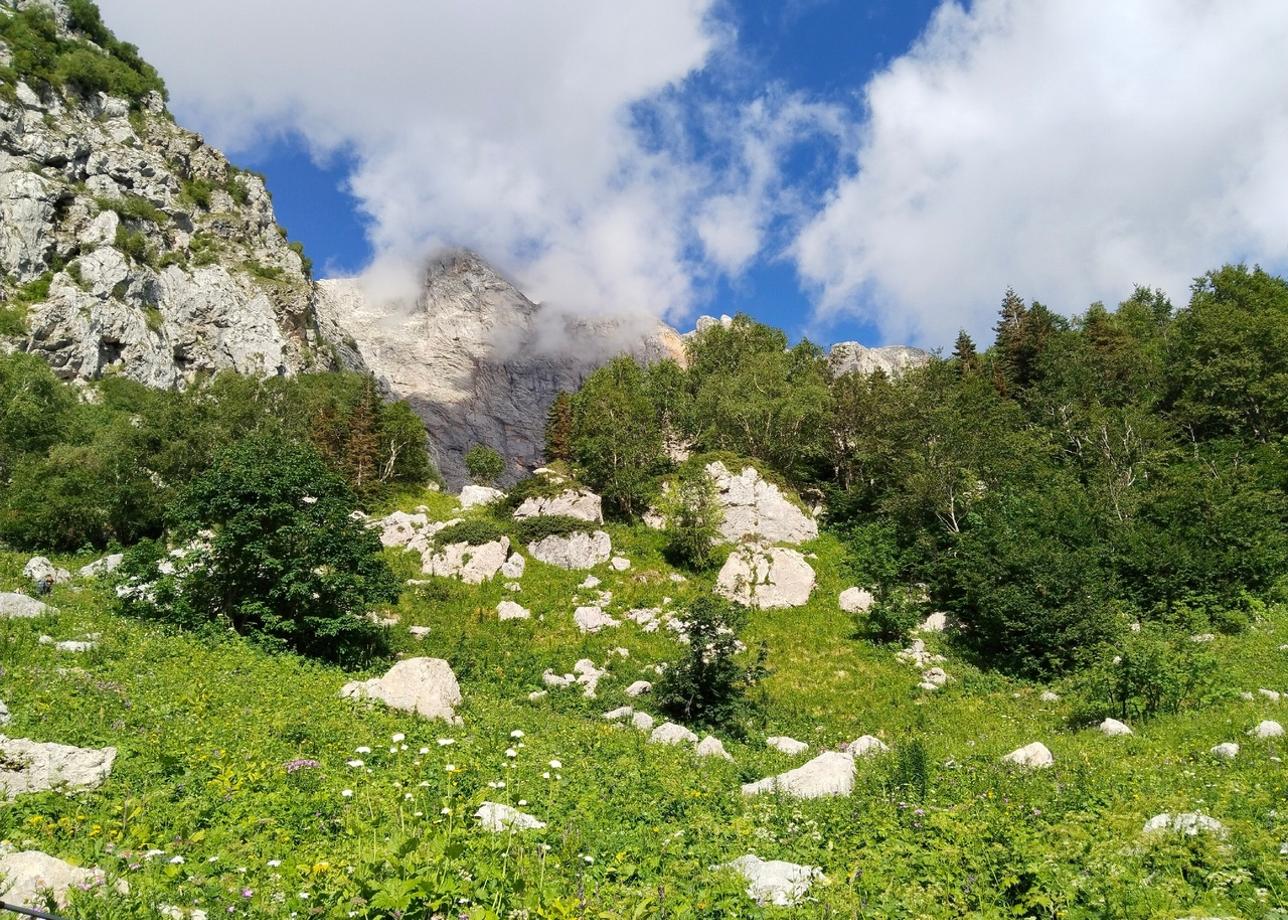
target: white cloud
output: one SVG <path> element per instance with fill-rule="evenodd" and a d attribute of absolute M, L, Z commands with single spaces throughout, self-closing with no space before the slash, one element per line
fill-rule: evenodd
<path fill-rule="evenodd" d="M 887 339 L 912 337 L 929 344 L 949 343 L 957 327 L 986 332 L 1007 285 L 1064 312 L 1079 312 L 1095 299 L 1116 303 L 1138 282 L 1165 288 L 1176 303 L 1185 303 L 1192 277 L 1227 260 L 1259 261 L 1268 266 L 1288 264 L 1288 96 L 1283 56 L 1288 44 L 1288 7 L 1280 0 L 1115 0 L 1110 4 L 1077 0 L 975 0 L 969 11 L 952 2 L 942 6 L 919 43 L 866 87 L 868 117 L 853 174 L 839 183 L 830 202 L 801 233 L 793 250 L 801 276 L 819 290 L 818 325 L 851 311 L 878 325 Z"/>
<path fill-rule="evenodd" d="M 634 3 L 569 0 L 541 4 L 530 0 L 395 0 L 366 4 L 327 0 L 101 0 L 105 18 L 117 33 L 136 43 L 167 79 L 178 114 L 221 146 L 245 149 L 275 132 L 298 131 L 320 154 L 342 149 L 357 157 L 350 187 L 372 219 L 372 241 L 383 268 L 414 263 L 439 245 L 474 246 L 520 280 L 529 294 L 581 312 L 644 310 L 655 315 L 684 312 L 691 306 L 696 268 L 686 254 L 694 238 L 692 217 L 711 182 L 697 165 L 651 145 L 632 122 L 633 106 L 672 90 L 705 63 L 729 37 L 712 14 L 713 0 L 650 0 Z"/>

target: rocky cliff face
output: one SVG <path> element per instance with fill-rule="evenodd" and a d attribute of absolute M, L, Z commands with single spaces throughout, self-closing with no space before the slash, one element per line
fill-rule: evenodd
<path fill-rule="evenodd" d="M 424 420 L 437 450 L 439 466 L 450 485 L 465 481 L 463 454 L 477 442 L 492 445 L 509 460 L 508 481 L 541 464 L 545 416 L 558 391 L 574 391 L 589 373 L 618 354 L 630 353 L 649 359 L 684 356 L 680 337 L 672 329 L 651 320 L 634 324 L 626 320 L 592 322 L 558 315 L 526 298 L 517 288 L 471 252 L 452 252 L 433 260 L 426 271 L 424 291 L 412 307 L 404 309 L 367 301 L 357 281 L 320 281 L 318 303 L 320 326 L 351 364 L 361 361 L 391 394 L 407 400 Z"/>
<path fill-rule="evenodd" d="M 239 171 L 198 136 L 174 125 L 158 91 L 128 100 L 101 92 L 86 93 L 73 83 L 56 86 L 23 71 L 16 53 L 0 39 L 0 307 L 6 314 L 0 346 L 39 354 L 64 377 L 90 379 L 114 371 L 159 388 L 174 386 L 203 373 L 229 368 L 257 375 L 289 374 L 315 364 L 318 340 L 312 302 L 315 292 L 300 255 L 287 244 L 261 177 Z M 23 8 L 39 6 L 51 11 L 59 46 L 109 56 L 69 24 L 69 12 L 60 0 L 0 0 L 0 17 L 11 21 Z"/>
<path fill-rule="evenodd" d="M 898 345 L 869 348 L 855 342 L 842 342 L 832 346 L 828 354 L 828 362 L 833 373 L 837 375 L 854 372 L 866 375 L 879 370 L 892 377 L 929 362 L 930 354 L 923 350 L 908 346 Z"/>

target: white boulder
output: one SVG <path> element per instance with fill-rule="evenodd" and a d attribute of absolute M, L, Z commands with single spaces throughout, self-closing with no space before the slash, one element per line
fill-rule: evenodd
<path fill-rule="evenodd" d="M 531 611 L 517 603 L 509 600 L 502 600 L 496 607 L 499 619 L 503 621 L 509 620 L 528 619 L 531 617 Z"/>
<path fill-rule="evenodd" d="M 428 517 L 422 513 L 412 514 L 400 511 L 396 511 L 383 518 L 372 522 L 371 527 L 380 529 L 379 539 L 384 547 L 407 547 L 429 524 Z"/>
<path fill-rule="evenodd" d="M 716 488 L 716 499 L 723 513 L 719 531 L 725 542 L 737 542 L 746 537 L 755 536 L 772 543 L 787 543 L 798 544 L 818 537 L 818 522 L 786 497 L 778 486 L 764 479 L 753 467 L 746 466 L 736 476 L 722 462 L 714 461 L 704 468 Z"/>
<path fill-rule="evenodd" d="M 719 739 L 711 735 L 707 735 L 696 746 L 695 751 L 699 756 L 706 757 L 715 757 L 726 760 L 732 761 L 732 757 L 728 753 Z"/>
<path fill-rule="evenodd" d="M 917 632 L 926 633 L 934 633 L 943 632 L 947 628 L 948 614 L 942 611 L 930 613 L 917 629 Z"/>
<path fill-rule="evenodd" d="M 610 561 L 611 567 L 618 572 L 625 572 L 631 568 L 631 561 L 625 557 L 619 556 L 614 556 Z"/>
<path fill-rule="evenodd" d="M 526 569 L 526 559 L 520 554 L 516 552 L 511 555 L 501 567 L 500 571 L 502 576 L 507 579 L 514 580 L 522 577 Z"/>
<path fill-rule="evenodd" d="M 479 584 L 496 576 L 507 559 L 510 548 L 509 538 L 502 536 L 497 540 L 479 545 L 462 542 L 445 545 L 427 555 L 423 569 L 427 573 L 435 576 L 456 578 L 468 584 Z"/>
<path fill-rule="evenodd" d="M 573 618 L 578 630 L 584 634 L 595 634 L 607 628 L 612 628 L 620 625 L 619 621 L 610 616 L 597 606 L 579 606 L 574 612 Z"/>
<path fill-rule="evenodd" d="M 496 833 L 511 831 L 533 830 L 544 829 L 546 824 L 534 817 L 519 811 L 508 805 L 484 801 L 474 815 L 483 829 Z"/>
<path fill-rule="evenodd" d="M 1041 702 L 1050 703 L 1059 702 L 1061 698 L 1058 694 L 1050 690 L 1045 690 L 1041 693 L 1039 698 Z"/>
<path fill-rule="evenodd" d="M 875 602 L 875 598 L 871 591 L 857 587 L 850 587 L 841 592 L 838 601 L 841 610 L 848 613 L 859 613 L 868 611 Z"/>
<path fill-rule="evenodd" d="M 96 577 L 113 572 L 124 562 L 124 553 L 113 553 L 82 567 L 77 571 L 81 577 Z"/>
<path fill-rule="evenodd" d="M 0 852 L 0 899 L 18 906 L 34 909 L 44 909 L 50 899 L 59 910 L 68 906 L 68 896 L 71 889 L 84 890 L 105 884 L 105 875 L 101 869 L 79 867 L 39 851 L 28 850 L 13 852 Z"/>
<path fill-rule="evenodd" d="M 765 861 L 752 854 L 747 854 L 734 860 L 722 867 L 737 871 L 747 882 L 747 895 L 759 903 L 783 907 L 795 906 L 805 897 L 813 881 L 823 876 L 820 868 L 778 860 Z"/>
<path fill-rule="evenodd" d="M 1106 718 L 1099 724 L 1098 729 L 1102 734 L 1109 736 L 1118 736 L 1133 735 L 1132 729 L 1124 723 L 1118 720 L 1111 718 Z"/>
<path fill-rule="evenodd" d="M 569 570 L 580 570 L 589 569 L 608 560 L 612 554 L 611 539 L 606 532 L 598 530 L 590 533 L 581 531 L 559 535 L 551 535 L 529 545 L 529 553 L 540 561 Z"/>
<path fill-rule="evenodd" d="M 890 751 L 889 747 L 879 739 L 870 735 L 865 735 L 846 745 L 845 751 L 856 757 L 872 756 Z"/>
<path fill-rule="evenodd" d="M 1033 742 L 1004 756 L 1001 760 L 1028 769 L 1038 769 L 1047 768 L 1053 765 L 1054 759 L 1049 749 L 1040 742 Z"/>
<path fill-rule="evenodd" d="M 794 798 L 807 799 L 832 796 L 849 796 L 853 789 L 855 767 L 853 755 L 845 752 L 827 751 L 802 766 L 775 776 L 765 778 L 742 786 L 742 793 L 747 796 L 777 792 Z"/>
<path fill-rule="evenodd" d="M 6 798 L 12 799 L 19 795 L 50 790 L 71 791 L 98 788 L 110 774 L 117 753 L 114 747 L 96 749 L 22 739 L 10 739 L 0 736 L 0 790 Z"/>
<path fill-rule="evenodd" d="M 55 612 L 55 610 L 39 600 L 20 593 L 6 593 L 0 593 L 0 618 L 32 618 Z"/>
<path fill-rule="evenodd" d="M 1284 735 L 1284 728 L 1279 722 L 1272 720 L 1263 720 L 1248 733 L 1254 737 L 1261 739 L 1280 737 Z"/>
<path fill-rule="evenodd" d="M 454 708 L 463 701 L 459 685 L 448 662 L 438 658 L 417 657 L 402 660 L 394 664 L 384 676 L 365 681 L 347 683 L 340 691 L 340 697 L 357 699 L 368 698 L 377 699 L 392 708 L 415 713 L 427 719 L 440 719 L 454 723 L 460 723 Z"/>
<path fill-rule="evenodd" d="M 513 517 L 517 520 L 531 517 L 546 516 L 561 516 L 574 518 L 592 523 L 603 523 L 602 498 L 586 489 L 568 489 L 555 496 L 545 497 L 535 496 L 525 499 L 514 512 Z"/>
<path fill-rule="evenodd" d="M 654 729 L 655 721 L 653 717 L 646 713 L 636 711 L 631 718 L 631 723 L 633 727 L 642 732 L 650 732 Z"/>
<path fill-rule="evenodd" d="M 803 753 L 809 749 L 808 744 L 786 736 L 771 736 L 766 739 L 767 745 L 785 754 L 794 756 Z"/>
<path fill-rule="evenodd" d="M 697 745 L 699 739 L 694 733 L 684 726 L 671 722 L 667 722 L 655 728 L 650 735 L 649 742 L 671 745 L 684 744 L 684 743 Z"/>
<path fill-rule="evenodd" d="M 650 682 L 642 680 L 638 680 L 629 685 L 625 691 L 626 695 L 633 698 L 651 692 L 653 686 Z"/>
<path fill-rule="evenodd" d="M 494 488 L 477 485 L 467 485 L 462 489 L 459 498 L 462 509 L 469 509 L 474 507 L 488 505 L 504 497 L 504 492 Z"/>
<path fill-rule="evenodd" d="M 743 606 L 761 609 L 777 609 L 798 607 L 807 603 L 815 583 L 815 573 L 800 553 L 786 548 L 751 544 L 739 548 L 731 553 L 718 574 L 716 588 L 717 593 Z"/>
<path fill-rule="evenodd" d="M 49 586 L 68 582 L 71 578 L 70 571 L 56 566 L 43 556 L 37 556 L 30 559 L 25 565 L 22 572 L 23 576 L 38 586 Z"/>
<path fill-rule="evenodd" d="M 1240 751 L 1240 747 L 1237 743 L 1231 742 L 1226 742 L 1215 745 L 1210 749 L 1210 753 L 1218 758 L 1230 760 L 1236 758 Z"/>
<path fill-rule="evenodd" d="M 609 721 L 622 721 L 631 718 L 634 714 L 634 709 L 629 706 L 624 706 L 604 713 L 602 718 Z"/>

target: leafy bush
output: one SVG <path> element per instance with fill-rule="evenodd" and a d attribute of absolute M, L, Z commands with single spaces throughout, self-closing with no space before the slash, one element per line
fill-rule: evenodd
<path fill-rule="evenodd" d="M 729 727 L 746 707 L 746 692 L 764 677 L 767 649 L 762 645 L 753 664 L 744 668 L 736 659 L 738 648 L 738 633 L 745 621 L 746 612 L 715 596 L 701 595 L 679 616 L 685 624 L 688 642 L 687 649 L 678 660 L 669 663 L 654 687 L 654 695 L 659 708 L 670 716 L 686 723 Z"/>
<path fill-rule="evenodd" d="M 920 738 L 913 738 L 897 745 L 896 754 L 888 783 L 891 796 L 912 802 L 924 803 L 928 799 L 930 780 L 930 762 L 925 745 Z"/>
<path fill-rule="evenodd" d="M 433 544 L 438 547 L 461 543 L 477 546 L 501 539 L 505 534 L 503 530 L 493 522 L 486 519 L 468 519 L 446 527 L 436 533 L 433 538 Z"/>
<path fill-rule="evenodd" d="M 902 586 L 895 586 L 881 591 L 875 602 L 867 612 L 858 615 L 860 628 L 866 631 L 874 640 L 882 642 L 902 642 L 924 617 L 925 605 L 920 589 L 913 589 Z"/>
<path fill-rule="evenodd" d="M 260 280 L 269 281 L 278 281 L 282 279 L 285 273 L 281 267 L 277 266 L 267 266 L 255 261 L 249 261 L 244 264 L 244 268 L 252 275 Z"/>
<path fill-rule="evenodd" d="M 1082 681 L 1082 690 L 1095 715 L 1106 714 L 1122 719 L 1149 718 L 1164 712 L 1176 712 L 1196 704 L 1209 689 L 1216 669 L 1216 658 L 1203 644 L 1190 641 L 1188 636 L 1147 626 L 1138 633 L 1132 633 L 1112 652 L 1107 652 L 1097 666 L 1087 672 Z"/>
<path fill-rule="evenodd" d="M 684 469 L 664 492 L 660 509 L 666 521 L 664 533 L 667 541 L 666 549 L 668 557 L 676 563 L 699 572 L 710 567 L 715 559 L 715 544 L 719 541 L 723 511 L 717 499 L 715 484 L 703 470 Z"/>
<path fill-rule="evenodd" d="M 294 241 L 289 244 L 288 248 L 297 254 L 301 261 L 301 268 L 306 278 L 312 278 L 313 268 L 313 263 L 310 257 L 307 256 L 303 243 L 299 241 Z"/>
<path fill-rule="evenodd" d="M 95 198 L 96 203 L 101 210 L 114 212 L 124 221 L 140 221 L 156 224 L 166 223 L 167 215 L 144 197 L 131 195 L 121 198 Z"/>
<path fill-rule="evenodd" d="M 155 257 L 149 246 L 147 238 L 142 232 L 128 230 L 124 225 L 120 225 L 117 229 L 113 245 L 122 253 L 140 264 L 149 265 L 154 261 Z"/>
<path fill-rule="evenodd" d="M 563 515 L 544 515 L 521 519 L 513 523 L 512 529 L 518 541 L 525 544 L 537 542 L 549 536 L 559 536 L 591 530 L 594 525 L 584 520 Z"/>
<path fill-rule="evenodd" d="M 505 460 L 492 446 L 481 444 L 475 444 L 465 455 L 465 463 L 471 479 L 477 484 L 484 485 L 490 485 L 496 482 L 505 470 Z"/>
<path fill-rule="evenodd" d="M 185 180 L 182 184 L 182 194 L 185 199 L 202 210 L 209 210 L 211 206 L 211 197 L 215 187 L 210 181 L 198 178 L 198 179 Z"/>
<path fill-rule="evenodd" d="M 395 602 L 401 587 L 383 560 L 378 536 L 351 517 L 357 500 L 343 479 L 327 468 L 319 454 L 310 447 L 259 437 L 245 440 L 219 453 L 211 467 L 182 491 L 170 514 L 173 535 L 187 544 L 172 576 L 161 570 L 155 582 L 126 593 L 123 604 L 127 612 L 192 628 L 224 625 L 269 647 L 347 663 L 361 662 L 384 649 L 385 633 L 368 615 L 373 604 Z"/>

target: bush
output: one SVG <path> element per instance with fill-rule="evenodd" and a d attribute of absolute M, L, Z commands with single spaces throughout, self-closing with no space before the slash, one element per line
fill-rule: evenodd
<path fill-rule="evenodd" d="M 745 612 L 714 596 L 704 595 L 697 598 L 681 617 L 685 624 L 688 640 L 687 649 L 680 658 L 667 666 L 654 688 L 655 699 L 660 709 L 672 717 L 690 724 L 698 723 L 714 726 L 730 726 L 746 706 L 746 692 L 765 676 L 766 648 L 762 645 L 751 667 L 743 667 L 736 660 L 739 630 L 745 621 Z"/>
<path fill-rule="evenodd" d="M 561 515 L 544 515 L 527 518 L 514 522 L 512 529 L 518 541 L 524 544 L 537 542 L 549 536 L 560 536 L 578 532 L 590 531 L 594 525 L 582 519 Z"/>
<path fill-rule="evenodd" d="M 1112 652 L 1106 652 L 1102 660 L 1085 674 L 1082 681 L 1082 691 L 1094 715 L 1111 715 L 1119 719 L 1148 718 L 1160 713 L 1180 711 L 1197 703 L 1209 688 L 1216 669 L 1216 660 L 1211 651 L 1182 634 L 1169 633 L 1155 627 L 1148 627 L 1137 633 L 1132 633 Z"/>
<path fill-rule="evenodd" d="M 865 614 L 859 614 L 860 628 L 864 630 L 874 639 L 881 642 L 902 642 L 923 619 L 925 605 L 919 589 L 912 589 L 900 586 L 881 591 L 876 601 Z"/>
<path fill-rule="evenodd" d="M 433 546 L 440 547 L 458 543 L 465 543 L 475 546 L 496 541 L 505 536 L 504 531 L 494 523 L 485 519 L 469 519 L 446 527 L 436 533 L 433 538 Z"/>
<path fill-rule="evenodd" d="M 484 485 L 490 485 L 496 482 L 505 470 L 505 462 L 503 457 L 492 447 L 482 444 L 475 444 L 465 455 L 465 463 L 471 479 L 477 484 Z"/>
<path fill-rule="evenodd" d="M 285 650 L 344 663 L 362 662 L 385 648 L 385 631 L 367 616 L 373 604 L 395 602 L 400 585 L 382 558 L 378 536 L 350 516 L 357 506 L 354 494 L 312 448 L 269 437 L 246 439 L 220 453 L 210 468 L 183 490 L 171 510 L 172 534 L 181 541 L 190 541 L 174 575 L 161 574 L 151 586 L 127 593 L 122 603 L 127 612 L 192 627 L 226 626 L 274 650 Z"/>
<path fill-rule="evenodd" d="M 128 230 L 123 224 L 117 228 L 114 244 L 115 248 L 136 262 L 146 265 L 153 263 L 154 258 L 146 237 L 142 232 Z"/>
<path fill-rule="evenodd" d="M 145 198 L 138 196 L 131 195 L 123 198 L 110 199 L 106 198 L 95 199 L 100 210 L 115 212 L 123 221 L 142 221 L 160 225 L 168 220 L 166 214 Z"/>
<path fill-rule="evenodd" d="M 715 545 L 719 540 L 723 511 L 717 499 L 715 484 L 703 470 L 684 469 L 664 494 L 661 504 L 661 510 L 665 518 L 666 553 L 672 562 L 700 572 L 710 567 L 715 559 Z"/>

